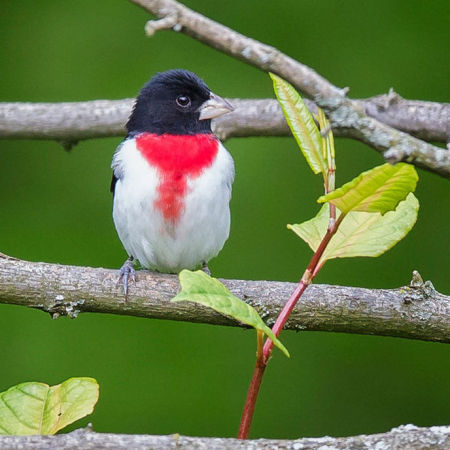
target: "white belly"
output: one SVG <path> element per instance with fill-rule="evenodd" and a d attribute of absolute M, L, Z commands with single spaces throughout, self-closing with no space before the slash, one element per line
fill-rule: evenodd
<path fill-rule="evenodd" d="M 220 143 L 216 158 L 212 165 L 197 177 L 187 179 L 187 191 L 182 212 L 175 222 L 165 220 L 161 212 L 154 205 L 158 195 L 157 189 L 160 181 L 157 170 L 150 166 L 137 149 L 133 139 L 124 142 L 115 155 L 113 165 L 122 174 L 116 184 L 114 197 L 113 218 L 119 236 L 128 254 L 138 259 L 142 266 L 164 272 L 178 272 L 183 269 L 193 269 L 203 262 L 207 261 L 218 254 L 229 235 L 230 221 L 229 203 L 231 195 L 231 186 L 234 176 L 234 165 L 231 156 Z"/>

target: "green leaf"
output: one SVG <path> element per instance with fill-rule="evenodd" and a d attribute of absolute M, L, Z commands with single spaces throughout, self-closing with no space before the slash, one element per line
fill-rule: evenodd
<path fill-rule="evenodd" d="M 326 233 L 328 227 L 330 215 L 329 210 L 329 204 L 327 203 L 321 207 L 317 215 L 313 218 L 300 224 L 288 224 L 287 228 L 293 231 L 309 245 L 311 249 L 315 252 L 319 246 Z"/>
<path fill-rule="evenodd" d="M 334 258 L 351 257 L 359 256 L 374 257 L 379 256 L 391 248 L 408 234 L 416 222 L 419 208 L 419 203 L 414 194 L 410 193 L 404 201 L 400 202 L 394 211 L 390 211 L 381 216 L 381 213 L 351 212 L 346 216 L 324 252 L 322 260 Z"/>
<path fill-rule="evenodd" d="M 99 393 L 99 387 L 97 382 L 94 378 L 81 377 L 77 378 L 71 378 L 58 385 L 52 386 L 38 382 L 28 382 L 19 384 L 0 394 L 0 435 L 38 435 L 53 434 L 73 422 L 91 413 L 98 399 Z"/>
<path fill-rule="evenodd" d="M 405 236 L 411 229 L 416 222 L 419 206 L 419 202 L 411 192 L 406 199 L 398 204 L 397 208 L 384 214 L 353 211 L 346 215 L 335 234 L 330 241 L 320 261 L 336 258 L 364 256 L 369 257 L 379 256 L 391 248 Z M 301 224 L 287 226 L 308 243 L 312 250 L 316 251 L 326 232 L 329 221 L 329 204 L 325 204 L 315 218 Z"/>
<path fill-rule="evenodd" d="M 313 118 L 302 99 L 293 86 L 276 75 L 270 72 L 273 83 L 275 93 L 280 104 L 292 133 L 312 170 L 315 174 L 322 173 L 326 178 L 327 170 L 327 166 L 322 151 L 322 138 Z"/>
<path fill-rule="evenodd" d="M 412 165 L 404 163 L 399 163 L 394 166 L 387 163 L 362 173 L 357 177 L 329 194 L 322 196 L 318 199 L 318 203 L 330 202 L 345 213 L 352 211 L 379 212 L 384 215 L 387 211 L 395 209 L 399 202 L 405 199 L 408 194 L 414 191 L 418 180 L 418 176 L 415 169 Z"/>
<path fill-rule="evenodd" d="M 322 139 L 322 153 L 327 164 L 327 169 L 335 169 L 334 162 L 335 157 L 334 140 L 333 133 L 329 122 L 324 113 L 322 109 L 318 107 L 317 116 L 317 122 L 319 123 L 320 131 Z M 326 135 L 322 133 L 326 132 Z"/>
<path fill-rule="evenodd" d="M 264 332 L 285 355 L 289 357 L 288 351 L 267 326 L 254 308 L 235 296 L 221 283 L 216 279 L 209 276 L 204 272 L 200 270 L 196 271 L 182 270 L 179 275 L 182 290 L 170 301 L 189 301 L 202 304 L 231 317 L 258 330 Z"/>

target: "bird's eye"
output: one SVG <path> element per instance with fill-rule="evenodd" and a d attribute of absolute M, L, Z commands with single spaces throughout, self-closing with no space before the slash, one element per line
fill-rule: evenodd
<path fill-rule="evenodd" d="M 182 107 L 185 108 L 189 106 L 190 106 L 191 102 L 190 98 L 187 96 L 183 95 L 179 95 L 176 100 L 177 104 Z"/>

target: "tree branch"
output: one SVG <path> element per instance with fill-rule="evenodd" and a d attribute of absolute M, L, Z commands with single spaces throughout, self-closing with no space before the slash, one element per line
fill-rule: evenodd
<path fill-rule="evenodd" d="M 268 46 L 255 41 L 200 15 L 172 0 L 132 0 L 163 19 L 150 21 L 146 29 L 154 31 L 169 28 L 184 32 L 212 46 L 265 70 L 272 70 L 293 83 L 298 88 L 316 99 L 317 103 L 327 112 L 335 135 L 359 139 L 380 152 L 391 162 L 404 160 L 450 179 L 450 151 L 430 145 L 407 134 L 431 141 L 446 142 L 450 141 L 450 104 L 409 100 L 404 99 L 394 92 L 366 99 L 350 100 L 338 89 L 311 69 Z M 83 139 L 125 135 L 124 126 L 131 110 L 133 99 L 118 100 L 99 100 L 84 102 L 48 103 L 0 103 L 0 138 L 27 139 L 57 139 L 67 150 Z M 231 99 L 237 110 L 213 122 L 216 134 L 221 138 L 256 136 L 285 136 L 290 134 L 280 108 L 275 100 Z M 316 111 L 317 105 L 307 99 L 307 104 L 312 112 Z"/>
<path fill-rule="evenodd" d="M 448 449 L 450 444 L 450 426 L 436 426 L 428 428 L 420 428 L 413 425 L 405 425 L 393 429 L 386 433 L 339 438 L 328 437 L 312 438 L 305 438 L 293 440 L 260 439 L 256 440 L 242 440 L 230 438 L 205 438 L 182 436 L 177 434 L 156 436 L 148 435 L 136 435 L 101 433 L 96 433 L 89 428 L 76 430 L 70 433 L 51 436 L 0 436 L 0 447 L 10 449 L 46 449 L 50 448 L 69 449 L 95 449 L 104 448 L 127 449 L 166 449 L 175 448 L 188 449 L 199 448 L 220 450 L 259 449 L 282 449 L 286 450 L 303 449 L 313 450 L 324 449 L 348 450 L 389 449 L 395 450 L 406 449 L 424 450 L 435 449 Z"/>
<path fill-rule="evenodd" d="M 48 139 L 75 144 L 79 141 L 85 139 L 116 136 L 122 136 L 126 134 L 125 125 L 133 105 L 133 99 L 125 99 L 121 100 L 99 100 L 80 102 L 41 103 L 11 102 L 0 103 L 0 137 L 7 139 Z"/>
<path fill-rule="evenodd" d="M 267 72 L 273 72 L 292 83 L 309 97 L 314 98 L 318 96 L 324 97 L 343 97 L 343 92 L 323 77 L 307 66 L 282 53 L 275 48 L 245 36 L 194 11 L 174 0 L 130 0 L 157 17 L 160 20 L 168 16 L 176 17 L 176 23 L 170 29 L 181 32 L 207 45 Z M 155 28 L 155 25 L 147 25 L 146 28 Z"/>
<path fill-rule="evenodd" d="M 368 99 L 358 100 L 361 104 L 367 115 L 372 117 L 392 127 L 429 142 L 441 142 L 446 143 L 450 141 L 450 103 L 442 103 L 411 100 L 404 99 L 391 88 L 388 94 L 379 95 Z"/>
<path fill-rule="evenodd" d="M 174 31 L 179 31 L 223 52 L 263 70 L 273 72 L 290 82 L 298 89 L 314 100 L 326 113 L 332 125 L 343 130 L 345 136 L 360 140 L 380 152 L 389 162 L 408 161 L 425 169 L 434 171 L 450 179 L 450 151 L 436 147 L 381 123 L 377 120 L 366 115 L 363 109 L 357 101 L 346 98 L 347 89 L 339 89 L 312 69 L 288 56 L 274 48 L 247 37 L 188 8 L 174 0 L 130 0 L 162 20 L 170 15 L 172 23 L 176 22 L 172 27 Z M 444 117 L 446 136 L 450 138 L 449 120 Z M 158 28 L 157 21 L 152 21 L 145 27 L 153 30 Z"/>
<path fill-rule="evenodd" d="M 100 100 L 80 102 L 44 103 L 6 102 L 0 103 L 0 139 L 48 139 L 66 142 L 75 142 L 85 139 L 118 136 L 122 136 L 126 133 L 125 124 L 131 111 L 134 99 Z M 450 117 L 450 104 L 429 102 L 404 99 L 391 91 L 391 93 L 357 101 L 368 114 L 393 127 L 429 141 L 446 142 L 445 117 Z M 234 112 L 223 116 L 213 121 L 216 134 L 223 140 L 233 137 L 268 136 L 289 136 L 290 132 L 278 102 L 273 99 L 228 99 L 236 108 Z M 332 130 L 336 136 L 347 135 L 336 123 Z M 317 105 L 306 98 L 306 103 L 311 112 L 317 112 Z"/>
<path fill-rule="evenodd" d="M 118 270 L 70 266 L 22 261 L 0 254 L 0 303 L 28 306 L 50 313 L 54 319 L 62 315 L 75 317 L 82 312 L 111 313 L 161 319 L 239 326 L 237 322 L 216 312 L 212 309 L 188 302 L 170 302 L 179 289 L 178 278 L 173 275 L 159 274 L 147 271 L 138 271 L 137 282 L 131 286 L 128 302 L 124 301 L 120 286 L 117 286 Z M 450 343 L 450 297 L 437 293 L 430 282 L 394 289 L 369 289 L 324 285 L 310 285 L 291 315 L 285 328 L 292 330 L 328 331 L 391 336 Z M 295 287 L 295 283 L 265 281 L 223 280 L 225 285 L 236 295 L 256 308 L 268 325 L 272 325 L 289 295 Z"/>

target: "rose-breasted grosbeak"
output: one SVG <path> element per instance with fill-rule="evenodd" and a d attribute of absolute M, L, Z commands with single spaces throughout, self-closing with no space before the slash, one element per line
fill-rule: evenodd
<path fill-rule="evenodd" d="M 228 102 L 211 92 L 207 85 L 193 73 L 185 70 L 171 70 L 156 75 L 141 89 L 127 124 L 128 135 L 115 152 L 112 163 L 113 175 L 111 190 L 114 196 L 113 217 L 116 229 L 129 257 L 122 267 L 120 273 L 126 295 L 129 276 L 134 279 L 133 259 L 137 259 L 143 267 L 167 273 L 174 273 L 204 265 L 221 250 L 229 234 L 230 222 L 229 204 L 234 173 L 233 159 L 211 130 L 211 119 L 234 110 Z"/>

